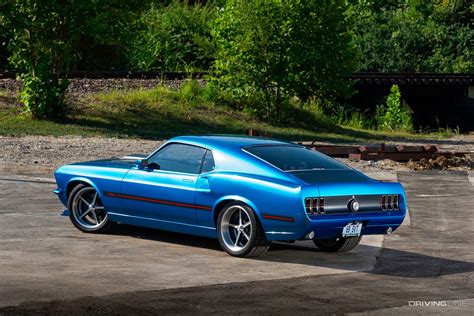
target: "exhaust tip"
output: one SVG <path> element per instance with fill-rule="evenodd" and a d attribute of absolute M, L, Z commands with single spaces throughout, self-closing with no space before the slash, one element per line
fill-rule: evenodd
<path fill-rule="evenodd" d="M 392 232 L 393 231 L 391 227 L 390 227 L 386 230 L 386 234 L 391 234 Z"/>
<path fill-rule="evenodd" d="M 312 231 L 306 235 L 306 239 L 313 239 L 315 235 L 314 231 Z"/>

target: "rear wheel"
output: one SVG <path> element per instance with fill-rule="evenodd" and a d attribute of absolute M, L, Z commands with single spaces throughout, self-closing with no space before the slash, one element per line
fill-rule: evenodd
<path fill-rule="evenodd" d="M 344 252 L 349 251 L 356 247 L 359 243 L 362 237 L 361 235 L 357 237 L 341 237 L 329 239 L 314 239 L 313 241 L 320 250 L 324 252 Z"/>
<path fill-rule="evenodd" d="M 217 222 L 217 229 L 219 242 L 223 249 L 230 255 L 238 257 L 256 257 L 262 255 L 268 250 L 270 243 L 266 240 L 264 232 L 259 222 L 252 209 L 246 205 L 241 203 L 233 203 L 226 206 L 219 215 Z"/>
<path fill-rule="evenodd" d="M 111 223 L 108 218 L 107 213 L 96 190 L 92 187 L 84 184 L 78 184 L 73 190 L 69 196 L 68 203 L 69 216 L 71 221 L 75 227 L 84 232 L 95 233 L 103 233 L 109 230 Z"/>

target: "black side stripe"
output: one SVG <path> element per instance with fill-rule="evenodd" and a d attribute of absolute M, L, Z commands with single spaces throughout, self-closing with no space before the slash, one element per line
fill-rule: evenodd
<path fill-rule="evenodd" d="M 105 196 L 106 195 L 110 197 L 115 197 L 128 199 L 141 201 L 160 204 L 169 205 L 180 207 L 191 208 L 207 211 L 211 211 L 211 207 L 210 206 L 198 205 L 191 204 L 172 201 L 157 199 L 139 196 L 122 194 L 110 192 L 105 192 Z"/>

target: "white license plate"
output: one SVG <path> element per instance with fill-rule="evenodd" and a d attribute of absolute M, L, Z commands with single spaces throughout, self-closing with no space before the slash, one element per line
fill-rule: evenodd
<path fill-rule="evenodd" d="M 360 236 L 362 227 L 362 223 L 349 223 L 343 228 L 342 235 L 343 237 L 347 237 Z"/>

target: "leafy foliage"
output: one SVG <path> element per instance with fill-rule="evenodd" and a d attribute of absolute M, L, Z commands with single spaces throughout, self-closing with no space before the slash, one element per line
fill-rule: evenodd
<path fill-rule="evenodd" d="M 88 1 L 86 15 L 82 17 L 83 30 L 80 35 L 79 41 L 75 50 L 75 59 L 71 67 L 81 70 L 99 70 L 122 69 L 128 69 L 129 63 L 129 55 L 130 44 L 136 39 L 138 32 L 138 28 L 137 21 L 140 17 L 143 11 L 149 8 L 151 0 L 96 0 L 94 1 Z"/>
<path fill-rule="evenodd" d="M 53 80 L 48 80 L 44 75 L 38 76 L 28 73 L 21 75 L 21 79 L 23 82 L 23 87 L 20 96 L 20 100 L 23 104 L 25 108 L 25 112 L 32 115 L 35 118 L 56 118 L 62 116 L 63 112 L 63 96 L 68 84 L 68 80 L 62 80 L 52 85 Z"/>
<path fill-rule="evenodd" d="M 397 85 L 393 85 L 390 90 L 390 94 L 387 98 L 386 105 L 382 105 L 378 107 L 376 116 L 377 118 L 379 128 L 383 130 L 388 130 L 393 131 L 397 130 L 408 131 L 413 131 L 413 124 L 411 112 L 407 108 L 402 105 L 401 100 L 401 95 L 399 87 Z"/>
<path fill-rule="evenodd" d="M 474 59 L 472 45 L 474 38 L 474 30 L 469 26 L 474 6 L 470 7 L 469 1 L 460 0 L 428 1 L 407 0 L 401 1 L 354 0 L 351 8 L 358 47 L 360 51 L 360 66 L 362 70 L 370 71 L 395 72 L 405 71 L 422 72 L 468 72 L 474 70 Z"/>
<path fill-rule="evenodd" d="M 11 54 L 8 60 L 19 69 L 24 69 L 29 72 L 19 78 L 23 80 L 23 88 L 20 99 L 25 106 L 26 111 L 36 118 L 53 118 L 58 116 L 63 103 L 63 93 L 67 85 L 67 81 L 60 81 L 60 70 L 66 68 L 73 59 L 74 55 L 73 51 L 82 28 L 81 18 L 87 7 L 86 1 L 77 1 L 67 0 L 63 1 L 47 0 L 36 1 L 22 0 L 12 0 L 2 3 L 1 18 L 3 25 L 10 28 L 12 35 L 7 46 Z"/>
<path fill-rule="evenodd" d="M 295 96 L 306 102 L 311 96 L 330 97 L 347 93 L 349 84 L 341 78 L 355 70 L 355 52 L 347 18 L 345 14 L 346 8 L 344 1 L 304 1 L 258 0 L 254 1 L 230 0 L 226 5 L 223 12 L 213 25 L 213 32 L 218 48 L 214 69 L 214 82 L 224 93 L 247 103 L 249 108 L 259 114 L 268 117 L 281 115 L 282 98 Z"/>
<path fill-rule="evenodd" d="M 216 14 L 216 7 L 211 4 L 204 6 L 200 4 L 189 5 L 181 0 L 174 0 L 168 5 L 153 6 L 143 13 L 139 21 L 140 30 L 134 40 L 129 53 L 130 61 L 133 68 L 144 70 L 176 71 L 207 70 L 214 57 L 214 45 L 211 38 L 209 22 L 213 20 Z"/>

